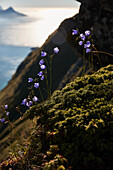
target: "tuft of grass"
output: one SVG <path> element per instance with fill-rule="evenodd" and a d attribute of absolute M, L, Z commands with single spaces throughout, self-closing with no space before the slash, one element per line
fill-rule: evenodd
<path fill-rule="evenodd" d="M 29 133 L 30 136 L 30 132 L 34 125 L 33 121 L 25 118 L 21 119 L 23 120 L 19 119 L 14 122 L 13 121 L 14 126 L 15 126 L 13 130 L 12 129 L 11 130 L 9 126 L 2 132 L 0 138 L 1 136 L 0 145 L 0 162 L 1 162 L 6 159 L 10 157 L 9 150 L 10 152 L 11 147 L 16 148 L 17 146 L 15 145 L 20 144 L 22 145 L 24 141 L 25 137 L 26 139 Z"/>

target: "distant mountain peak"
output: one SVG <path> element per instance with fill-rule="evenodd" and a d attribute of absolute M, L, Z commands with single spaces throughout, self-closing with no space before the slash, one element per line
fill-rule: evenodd
<path fill-rule="evenodd" d="M 6 10 L 13 10 L 13 11 L 15 10 L 11 7 L 10 7 Z"/>
<path fill-rule="evenodd" d="M 0 17 L 8 17 L 6 18 L 13 17 L 17 17 L 21 16 L 19 17 L 25 16 L 27 16 L 23 14 L 16 11 L 11 7 L 8 8 L 4 10 L 3 11 L 1 6 L 0 8 Z"/>
<path fill-rule="evenodd" d="M 9 7 L 9 8 L 4 11 L 13 12 L 17 12 L 11 7 Z"/>

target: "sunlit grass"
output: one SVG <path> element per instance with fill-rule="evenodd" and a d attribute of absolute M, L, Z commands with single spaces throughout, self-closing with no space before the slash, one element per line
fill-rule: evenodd
<path fill-rule="evenodd" d="M 29 130 L 32 129 L 34 124 L 33 125 L 33 121 L 28 119 L 27 120 L 23 119 L 24 120 L 18 120 L 14 122 L 15 127 L 13 131 L 13 142 L 12 142 L 10 147 L 9 142 L 12 136 L 12 131 L 9 132 L 9 127 L 10 129 L 9 125 L 0 135 L 0 137 L 3 137 L 0 141 L 0 162 L 8 158 L 9 156 L 9 149 L 10 151 L 12 145 L 12 147 L 16 147 L 16 145 L 17 143 L 22 145 L 24 141 L 25 138 L 27 138 L 27 133 L 31 131 Z M 4 137 L 3 136 L 7 133 L 9 133 Z"/>

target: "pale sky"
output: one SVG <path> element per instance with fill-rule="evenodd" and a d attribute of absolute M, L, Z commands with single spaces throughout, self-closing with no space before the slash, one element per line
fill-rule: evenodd
<path fill-rule="evenodd" d="M 5 7 L 13 6 L 14 7 L 75 7 L 79 5 L 81 3 L 79 3 L 75 0 L 0 0 L 0 6 Z"/>

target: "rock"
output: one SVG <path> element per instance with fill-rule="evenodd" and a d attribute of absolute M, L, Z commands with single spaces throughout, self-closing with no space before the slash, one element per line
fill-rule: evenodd
<path fill-rule="evenodd" d="M 50 145 L 54 145 L 58 147 L 60 152 L 69 162 L 69 164 L 72 168 L 72 170 L 91 170 L 104 169 L 102 170 L 112 169 L 113 163 L 113 101 L 113 65 L 109 65 L 109 66 L 102 68 L 94 74 L 75 78 L 72 82 L 68 84 L 61 90 L 56 90 L 53 94 L 51 100 L 47 100 L 45 103 L 38 105 L 30 110 L 26 113 L 29 117 L 36 116 L 40 119 L 37 120 L 37 126 L 43 127 L 43 131 L 46 135 L 45 142 L 42 142 L 42 149 L 45 154 Z M 32 142 L 35 146 L 36 150 L 37 140 L 38 129 L 34 138 L 32 136 Z M 53 168 L 48 168 L 50 170 Z"/>
<path fill-rule="evenodd" d="M 94 31 L 94 42 L 96 46 L 97 46 L 99 50 L 107 51 L 111 53 L 113 53 L 112 49 L 113 45 L 111 41 L 109 41 L 113 36 L 112 36 L 111 32 L 113 29 L 113 22 L 112 24 L 113 18 L 113 1 L 111 0 L 110 1 L 104 0 L 94 0 L 96 1 L 90 0 L 76 0 L 82 3 L 80 7 L 79 15 L 78 18 L 79 20 L 77 21 L 76 23 L 77 27 L 84 31 L 84 30 L 89 29 L 92 27 L 93 27 Z M 107 35 L 107 33 L 111 33 L 110 34 Z M 79 21 L 82 21 L 80 24 Z M 78 24 L 79 23 L 79 26 L 78 25 Z"/>

